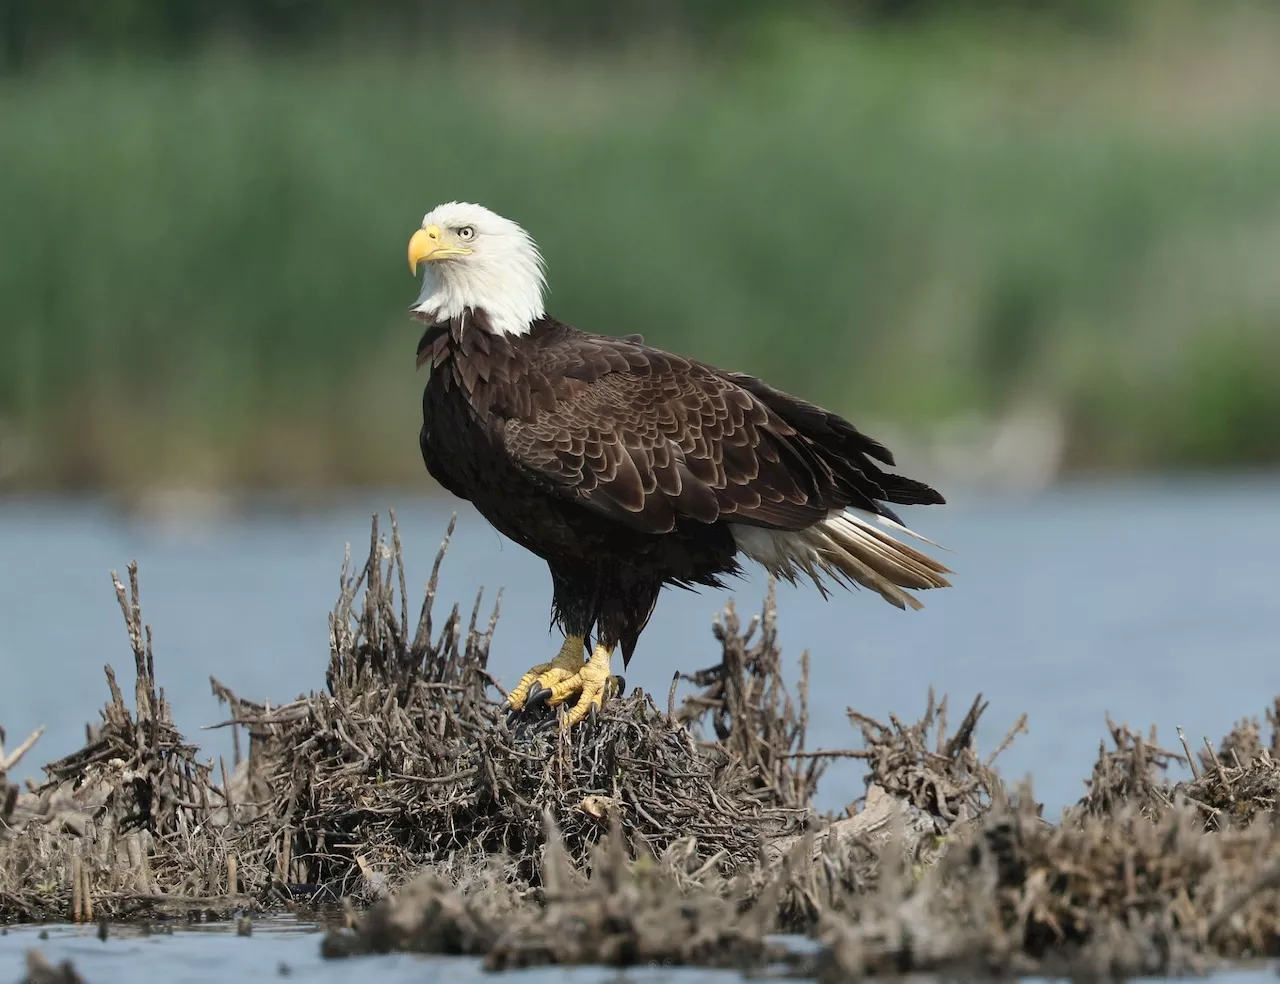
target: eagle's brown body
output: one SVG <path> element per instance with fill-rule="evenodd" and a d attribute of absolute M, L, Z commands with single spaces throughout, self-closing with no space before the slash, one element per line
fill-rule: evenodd
<path fill-rule="evenodd" d="M 490 332 L 483 311 L 467 310 L 461 317 L 431 324 L 419 344 L 418 365 L 432 370 L 423 398 L 422 453 L 429 473 L 453 494 L 472 502 L 497 530 L 547 561 L 553 577 L 553 613 L 570 637 L 595 633 L 606 648 L 620 643 L 626 664 L 665 584 L 720 586 L 722 577 L 740 572 L 734 525 L 780 531 L 805 531 L 846 506 L 893 518 L 885 504 L 942 503 L 943 497 L 925 484 L 882 471 L 874 461 L 893 464 L 891 453 L 841 418 L 746 375 L 727 372 L 646 346 L 639 341 L 586 334 L 547 317 L 536 320 L 525 335 Z"/>

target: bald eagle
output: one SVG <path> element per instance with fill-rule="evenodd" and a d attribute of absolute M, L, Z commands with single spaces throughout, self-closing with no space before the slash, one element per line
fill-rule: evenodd
<path fill-rule="evenodd" d="M 564 646 L 550 662 L 533 665 L 506 698 L 513 715 L 566 704 L 568 725 L 579 721 L 611 691 L 611 652 L 620 645 L 625 669 L 665 585 L 724 587 L 724 577 L 741 573 L 740 555 L 792 582 L 806 574 L 826 597 L 825 579 L 867 587 L 898 608 L 922 606 L 908 591 L 948 586 L 946 567 L 892 535 L 910 532 L 887 504 L 943 504 L 944 498 L 928 485 L 881 469 L 894 464 L 891 452 L 840 417 L 745 374 L 727 371 L 646 345 L 638 336 L 620 338 L 582 332 L 545 314 L 545 272 L 539 249 L 522 227 L 477 204 L 450 202 L 428 212 L 408 243 L 408 262 L 414 274 L 425 263 L 422 290 L 410 311 L 427 326 L 417 349 L 417 367 L 431 367 L 424 393 L 420 448 L 428 472 L 449 492 L 472 503 L 498 531 L 547 562 L 553 583 L 552 618 L 565 632 Z M 592 632 L 596 641 L 589 658 L 583 658 Z"/>

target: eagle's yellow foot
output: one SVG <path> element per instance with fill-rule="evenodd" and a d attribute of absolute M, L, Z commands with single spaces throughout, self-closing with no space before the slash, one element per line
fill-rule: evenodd
<path fill-rule="evenodd" d="M 560 705 L 576 694 L 578 701 L 569 709 L 565 723 L 570 726 L 579 723 L 594 708 L 601 708 L 611 691 L 611 650 L 597 644 L 590 660 L 582 667 L 577 675 L 551 686 L 551 695 L 545 702 L 552 707 Z"/>
<path fill-rule="evenodd" d="M 527 673 L 510 695 L 508 701 L 514 712 L 537 705 L 556 707 L 577 696 L 577 700 L 568 711 L 565 724 L 576 725 L 594 708 L 600 708 L 617 687 L 611 674 L 611 651 L 598 644 L 590 659 L 584 665 L 578 655 L 576 668 L 568 672 L 568 660 L 562 658 L 570 647 L 571 638 L 553 664 L 535 668 Z M 581 652 L 581 640 L 577 640 L 575 655 Z"/>
<path fill-rule="evenodd" d="M 554 688 L 556 684 L 577 676 L 583 668 L 584 638 L 576 636 L 569 636 L 551 662 L 536 665 L 526 672 L 507 698 L 506 705 L 515 713 L 524 709 L 532 693 L 541 694 L 541 690 Z"/>

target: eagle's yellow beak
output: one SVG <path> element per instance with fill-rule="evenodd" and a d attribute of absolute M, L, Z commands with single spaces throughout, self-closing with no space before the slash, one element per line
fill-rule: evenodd
<path fill-rule="evenodd" d="M 420 262 L 431 261 L 453 256 L 472 254 L 472 249 L 445 242 L 441 228 L 433 224 L 415 231 L 408 244 L 408 260 L 411 271 L 416 275 Z"/>

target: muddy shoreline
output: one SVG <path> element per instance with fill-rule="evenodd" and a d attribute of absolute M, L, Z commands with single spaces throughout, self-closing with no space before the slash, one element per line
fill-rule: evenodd
<path fill-rule="evenodd" d="M 808 750 L 805 662 L 794 689 L 785 683 L 772 600 L 746 625 L 729 605 L 715 626 L 705 670 L 675 679 L 666 695 L 633 691 L 567 735 L 552 716 L 511 728 L 498 708 L 504 693 L 486 669 L 498 604 L 437 611 L 436 585 L 447 537 L 419 608 L 408 592 L 394 515 L 388 537 L 374 520 L 367 560 L 344 566 L 340 595 L 330 617 L 330 660 L 320 689 L 285 705 L 248 701 L 210 677 L 237 737 L 233 761 L 210 763 L 173 725 L 140 604 L 137 569 L 113 580 L 134 652 L 132 691 L 106 666 L 107 702 L 80 751 L 44 767 L 45 782 L 20 789 L 5 778 L 39 738 L 0 745 L 0 922 L 205 920 L 289 909 L 327 912 L 326 954 L 336 958 L 399 949 L 480 956 L 492 970 L 546 964 L 675 964 L 786 971 L 827 980 L 903 972 L 1122 976 L 1203 972 L 1222 962 L 1280 956 L 1280 699 L 1215 744 L 1172 748 L 1110 721 L 1082 800 L 1051 822 L 1028 789 L 1008 787 L 997 772 L 998 755 L 1025 725 L 1019 718 L 1000 747 L 980 753 L 973 734 L 987 707 L 979 695 L 958 718 L 929 692 L 919 720 L 879 722 L 850 709 L 850 751 Z M 838 816 L 814 811 L 812 797 L 828 762 L 839 755 L 866 761 L 866 793 Z M 778 933 L 804 934 L 818 946 L 798 954 L 777 941 Z M 1193 778 L 1176 784 L 1165 776 L 1172 762 L 1190 763 Z"/>

